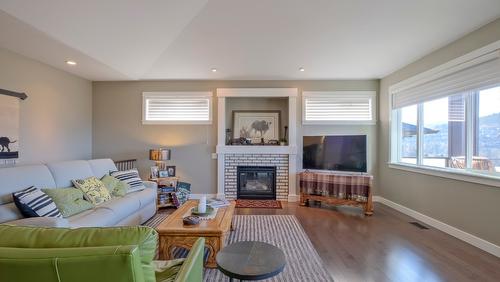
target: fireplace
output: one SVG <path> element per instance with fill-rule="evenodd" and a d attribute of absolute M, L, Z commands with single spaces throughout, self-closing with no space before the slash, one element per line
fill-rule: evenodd
<path fill-rule="evenodd" d="M 269 199 L 276 200 L 276 167 L 272 166 L 237 166 L 237 199 Z"/>

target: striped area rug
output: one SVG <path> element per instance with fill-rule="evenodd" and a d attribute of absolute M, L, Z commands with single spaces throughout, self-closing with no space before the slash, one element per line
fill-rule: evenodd
<path fill-rule="evenodd" d="M 256 241 L 260 241 L 272 244 L 283 250 L 287 261 L 284 271 L 275 277 L 260 281 L 271 281 L 275 282 L 282 281 L 298 282 L 309 281 L 333 281 L 308 237 L 297 219 L 294 215 L 234 215 L 233 222 L 235 229 L 230 235 L 228 239 L 228 245 L 234 242 L 251 240 Z M 204 282 L 210 282 L 229 281 L 229 278 L 216 269 L 205 269 L 204 276 Z M 168 216 L 168 213 L 159 213 L 145 224 L 151 227 L 157 226 L 162 220 Z M 186 256 L 188 251 L 180 248 L 174 251 L 174 257 L 182 257 Z M 209 253 L 205 253 L 205 260 L 208 254 Z"/>
<path fill-rule="evenodd" d="M 249 240 L 266 242 L 274 245 L 282 249 L 286 256 L 287 264 L 283 272 L 272 278 L 263 281 L 289 281 L 293 282 L 314 281 L 333 281 L 323 264 L 319 256 L 296 217 L 292 215 L 235 215 L 233 221 L 236 230 L 232 232 L 229 237 L 229 244 L 233 242 Z M 204 281 L 208 282 L 223 281 L 230 281 L 225 275 L 216 269 L 205 269 Z"/>

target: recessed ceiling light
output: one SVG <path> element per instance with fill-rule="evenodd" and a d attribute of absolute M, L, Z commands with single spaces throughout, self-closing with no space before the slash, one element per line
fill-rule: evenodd
<path fill-rule="evenodd" d="M 304 72 L 305 70 L 302 66 L 301 68 L 300 66 L 299 71 Z"/>
<path fill-rule="evenodd" d="M 212 68 L 211 71 L 213 72 L 217 72 L 217 69 L 216 68 Z"/>
<path fill-rule="evenodd" d="M 66 60 L 66 64 L 71 65 L 75 65 L 78 64 L 74 61 L 70 60 Z"/>

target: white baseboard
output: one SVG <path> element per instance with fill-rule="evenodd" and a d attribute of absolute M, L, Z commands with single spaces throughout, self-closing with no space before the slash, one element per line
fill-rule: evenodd
<path fill-rule="evenodd" d="M 450 235 L 470 244 L 495 256 L 500 257 L 500 246 L 494 244 L 490 242 L 452 226 L 428 216 L 411 209 L 389 200 L 380 196 L 373 196 L 373 201 L 381 203 L 418 220 L 424 223 Z"/>
<path fill-rule="evenodd" d="M 299 195 L 291 194 L 289 194 L 288 197 L 288 202 L 298 202 L 299 200 Z"/>

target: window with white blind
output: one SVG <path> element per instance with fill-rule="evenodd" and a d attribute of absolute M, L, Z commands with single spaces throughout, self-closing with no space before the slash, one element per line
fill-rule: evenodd
<path fill-rule="evenodd" d="M 211 124 L 212 120 L 212 92 L 143 92 L 143 124 Z"/>
<path fill-rule="evenodd" d="M 467 176 L 460 176 L 465 180 L 476 182 L 476 178 L 491 178 L 500 180 L 500 52 L 498 43 L 489 50 L 479 50 L 392 86 L 389 89 L 391 100 L 391 164 L 409 166 L 419 171 L 428 170 Z M 500 182 L 493 185 L 500 186 Z"/>
<path fill-rule="evenodd" d="M 310 91 L 308 92 L 303 92 L 303 124 L 374 124 L 376 120 L 375 110 L 376 106 L 376 93 L 373 91 L 336 91 L 330 92 Z"/>

